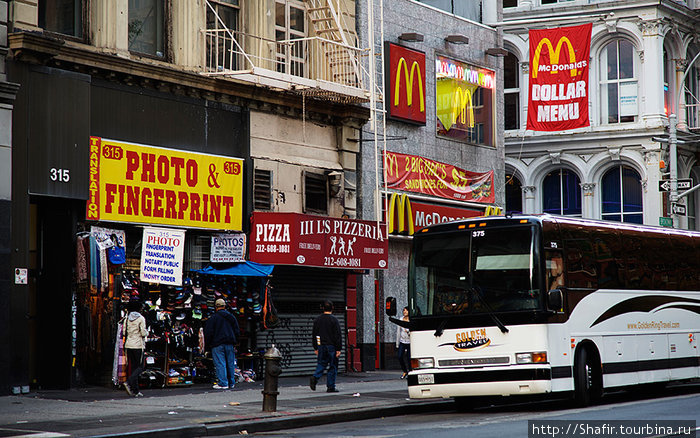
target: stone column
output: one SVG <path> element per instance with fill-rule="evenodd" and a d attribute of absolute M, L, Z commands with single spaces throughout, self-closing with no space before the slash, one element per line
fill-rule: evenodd
<path fill-rule="evenodd" d="M 595 201 L 594 191 L 597 183 L 589 182 L 581 183 L 580 185 L 583 191 L 582 214 L 582 218 L 595 218 L 594 207 L 594 199 Z"/>
<path fill-rule="evenodd" d="M 641 118 L 647 127 L 660 127 L 666 118 L 664 107 L 664 98 L 663 75 L 665 67 L 663 61 L 663 29 L 666 25 L 664 20 L 656 19 L 639 22 L 639 27 L 643 35 L 643 50 L 640 54 L 641 71 L 636 74 L 637 78 L 643 79 L 638 88 L 638 102 L 641 102 Z"/>
<path fill-rule="evenodd" d="M 534 214 L 538 213 L 535 204 L 535 190 L 536 190 L 535 186 L 522 186 L 521 188 L 523 195 L 523 214 Z"/>

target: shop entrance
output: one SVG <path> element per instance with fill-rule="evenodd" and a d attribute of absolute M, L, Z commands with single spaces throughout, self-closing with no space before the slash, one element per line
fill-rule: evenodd
<path fill-rule="evenodd" d="M 75 219 L 75 213 L 81 202 L 57 198 L 42 198 L 33 199 L 31 206 L 30 248 L 30 294 L 29 298 L 30 320 L 29 326 L 30 352 L 30 380 L 34 386 L 43 389 L 65 389 L 71 387 L 71 333 L 72 329 L 71 312 L 71 284 L 74 255 L 74 243 L 73 239 Z"/>

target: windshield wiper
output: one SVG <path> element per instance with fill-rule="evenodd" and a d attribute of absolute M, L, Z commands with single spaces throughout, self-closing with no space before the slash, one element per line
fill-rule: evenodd
<path fill-rule="evenodd" d="M 505 326 L 495 314 L 493 310 L 483 297 L 479 293 L 475 287 L 471 287 L 468 291 L 477 297 L 478 301 L 484 305 L 486 312 L 496 324 L 502 333 L 508 333 L 509 329 Z"/>

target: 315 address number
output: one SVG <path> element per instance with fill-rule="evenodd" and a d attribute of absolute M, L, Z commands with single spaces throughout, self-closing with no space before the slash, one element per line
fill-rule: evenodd
<path fill-rule="evenodd" d="M 70 181 L 70 176 L 69 169 L 51 168 L 50 171 L 50 179 L 53 181 L 66 183 Z"/>

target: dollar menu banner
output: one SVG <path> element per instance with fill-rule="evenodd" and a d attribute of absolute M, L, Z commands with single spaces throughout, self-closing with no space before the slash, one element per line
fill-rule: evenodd
<path fill-rule="evenodd" d="M 589 84 L 589 63 L 592 23 L 583 25 L 542 30 L 529 30 L 530 63 L 528 115 L 527 120 L 527 129 L 537 131 L 559 131 L 589 126 L 588 96 Z"/>
<path fill-rule="evenodd" d="M 87 220 L 169 225 L 211 229 L 242 230 L 242 213 L 243 159 L 212 155 L 129 143 L 90 136 L 90 180 L 86 216 Z"/>
<path fill-rule="evenodd" d="M 253 212 L 251 222 L 249 253 L 250 260 L 258 263 L 353 269 L 386 269 L 388 257 L 388 242 L 385 225 L 377 222 L 293 213 Z"/>
<path fill-rule="evenodd" d="M 385 177 L 387 188 L 426 194 L 449 199 L 483 203 L 495 203 L 495 194 L 493 190 L 493 171 L 482 173 L 472 172 L 461 169 L 452 165 L 431 160 L 420 156 L 408 155 L 387 151 L 385 155 Z"/>

